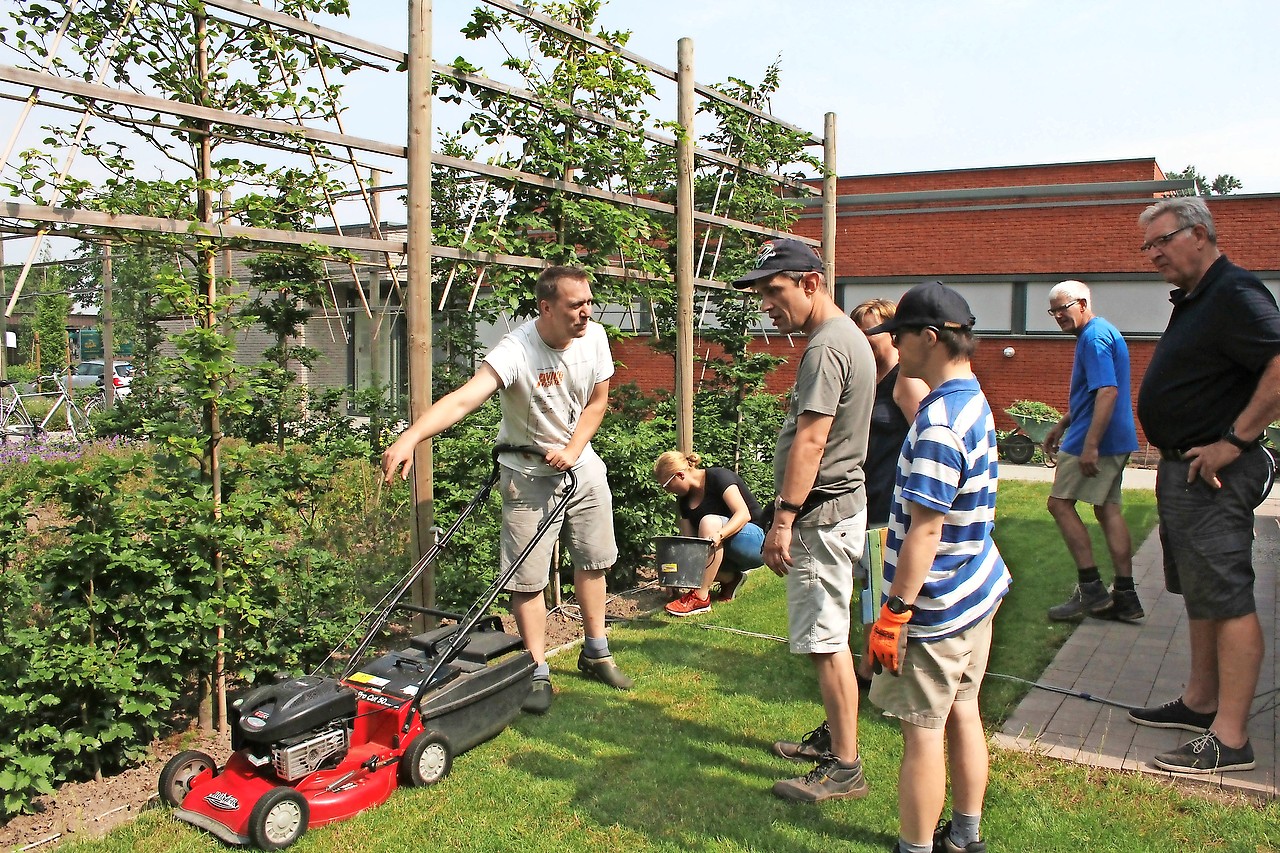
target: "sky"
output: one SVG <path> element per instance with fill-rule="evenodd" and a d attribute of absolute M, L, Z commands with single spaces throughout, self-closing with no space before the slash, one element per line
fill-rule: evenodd
<path fill-rule="evenodd" d="M 827 111 L 837 116 L 837 168 L 841 175 L 867 174 L 1153 157 L 1168 172 L 1193 165 L 1209 177 L 1228 172 L 1242 181 L 1245 193 L 1280 193 L 1280 52 L 1273 43 L 1280 30 L 1280 4 L 1270 0 L 1220 0 L 1215 5 L 1185 0 L 1078 0 L 1068 3 L 1025 0 L 614 0 L 604 5 L 598 26 L 633 33 L 627 49 L 674 69 L 679 38 L 693 39 L 695 76 L 704 85 L 735 76 L 757 83 L 770 63 L 780 59 L 782 88 L 772 101 L 775 115 L 820 136 Z M 403 142 L 406 132 L 405 74 L 363 72 L 345 80 L 346 132 L 383 141 Z M 499 78 L 498 56 L 458 34 L 476 3 L 471 0 L 434 0 L 433 56 L 446 64 L 460 54 Z M 320 22 L 398 50 L 407 47 L 407 1 L 351 0 L 352 17 Z M 658 117 L 675 119 L 674 84 L 662 83 Z M 14 101 L 0 101 L 0 129 L 11 126 L 19 110 Z M 38 114 L 24 133 L 24 144 L 39 144 Z M 446 108 L 438 108 L 437 125 L 451 120 Z M 0 0 L 2 14 L 23 0 Z M 0 63 L 14 64 L 13 53 L 0 50 Z"/>
<path fill-rule="evenodd" d="M 1152 157 L 1168 172 L 1192 164 L 1209 177 L 1228 172 L 1241 180 L 1247 193 L 1280 192 L 1280 49 L 1280 4 L 1270 0 L 1221 0 L 1217 3 L 1131 0 L 788 0 L 614 0 L 604 6 L 599 23 L 608 30 L 631 30 L 629 50 L 674 69 L 679 38 L 692 38 L 696 79 L 707 85 L 734 75 L 756 83 L 770 62 L 781 59 L 782 88 L 772 104 L 776 115 L 821 136 L 825 112 L 836 113 L 838 169 L 842 175 Z M 438 0 L 434 4 L 433 54 L 441 62 L 478 52 L 456 32 L 474 2 Z M 388 45 L 401 22 L 404 5 L 380 0 L 352 0 L 353 19 L 343 28 Z M 373 97 L 359 99 L 386 123 L 400 105 Z M 674 91 L 663 105 L 674 119 Z"/>

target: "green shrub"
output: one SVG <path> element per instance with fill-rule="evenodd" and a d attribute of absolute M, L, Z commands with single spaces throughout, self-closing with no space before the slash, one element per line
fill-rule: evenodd
<path fill-rule="evenodd" d="M 1017 400 L 1006 410 L 1009 414 L 1044 421 L 1056 421 L 1061 419 L 1062 415 L 1056 408 L 1042 402 L 1027 400 Z"/>
<path fill-rule="evenodd" d="M 387 568 L 401 569 L 406 538 L 389 522 L 367 462 L 320 456 L 299 445 L 281 453 L 228 443 L 224 452 L 223 512 L 215 521 L 209 491 L 191 461 L 139 449 L 89 454 L 78 458 L 4 463 L 0 489 L 0 602 L 7 616 L 0 625 L 0 726 L 16 735 L 0 748 L 0 796 L 5 816 L 21 810 L 53 784 L 119 769 L 135 760 L 155 735 L 190 713 L 196 678 L 211 671 L 219 628 L 232 682 L 247 683 L 268 672 L 313 670 L 369 609 L 368 591 L 385 591 Z M 216 547 L 221 567 L 210 560 Z"/>

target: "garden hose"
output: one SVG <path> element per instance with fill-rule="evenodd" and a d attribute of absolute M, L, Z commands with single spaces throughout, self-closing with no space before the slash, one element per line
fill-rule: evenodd
<path fill-rule="evenodd" d="M 1026 679 L 1016 676 L 995 672 L 988 672 L 986 676 L 1004 679 L 1028 685 L 1035 688 L 1127 710 L 1136 710 L 1145 706 L 1125 703 L 1095 695 L 1089 692 L 1060 687 Z M 741 635 L 787 643 L 787 638 L 722 626 L 702 623 L 698 627 L 709 630 L 718 630 Z M 1270 701 L 1257 710 L 1250 714 L 1250 719 L 1275 708 L 1277 701 L 1275 697 L 1280 692 L 1279 688 L 1256 694 L 1254 700 L 1269 697 Z M 859 654 L 852 657 L 860 658 Z"/>

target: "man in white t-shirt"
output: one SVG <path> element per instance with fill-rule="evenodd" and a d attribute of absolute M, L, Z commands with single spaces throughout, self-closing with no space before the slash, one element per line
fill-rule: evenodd
<path fill-rule="evenodd" d="M 470 381 L 437 401 L 384 452 L 381 465 L 388 483 L 399 470 L 403 478 L 409 476 L 417 444 L 455 425 L 498 391 L 503 414 L 497 444 L 537 447 L 546 451 L 541 460 L 519 453 L 500 456 L 503 509 L 501 562 L 504 571 L 529 543 L 563 479 L 556 474 L 572 468 L 579 483 L 564 513 L 528 556 L 508 586 L 517 627 L 536 664 L 532 690 L 524 709 L 541 714 L 550 708 L 552 693 L 545 646 L 546 611 L 543 597 L 554 543 L 565 530 L 565 544 L 575 568 L 575 589 L 583 617 L 585 643 L 578 660 L 579 671 L 618 689 L 629 689 L 633 682 L 614 664 L 605 635 L 606 571 L 618 557 L 613 525 L 612 501 L 604 464 L 589 443 L 606 413 L 613 362 L 604 328 L 591 320 L 593 295 L 584 269 L 553 265 L 539 276 L 536 287 L 538 316 L 509 333 L 492 349 Z"/>

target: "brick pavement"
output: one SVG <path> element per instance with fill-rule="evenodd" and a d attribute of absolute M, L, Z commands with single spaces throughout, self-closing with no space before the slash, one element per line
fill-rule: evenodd
<path fill-rule="evenodd" d="M 1094 766 L 1193 780 L 1273 799 L 1277 796 L 1276 742 L 1280 708 L 1275 690 L 1280 682 L 1280 657 L 1276 653 L 1280 631 L 1276 608 L 1276 569 L 1280 554 L 1280 499 L 1275 492 L 1257 511 L 1254 546 L 1258 613 L 1266 635 L 1266 653 L 1249 726 L 1257 764 L 1255 770 L 1203 776 L 1169 773 L 1154 766 L 1153 755 L 1175 748 L 1192 737 L 1188 732 L 1135 726 L 1127 717 L 1127 709 L 1109 703 L 1142 707 L 1162 703 L 1180 695 L 1189 667 L 1187 622 L 1180 597 L 1164 591 L 1161 548 L 1155 530 L 1135 553 L 1134 575 L 1147 616 L 1138 625 L 1087 619 L 1076 629 L 1041 678 L 1039 683 L 1095 697 L 1091 699 L 1033 688 L 993 739 L 1003 747 L 1034 752 Z M 1016 479 L 1045 479 L 1044 469 L 1001 464 L 1001 476 Z M 1153 472 L 1134 469 L 1126 473 L 1125 488 L 1154 488 Z"/>

